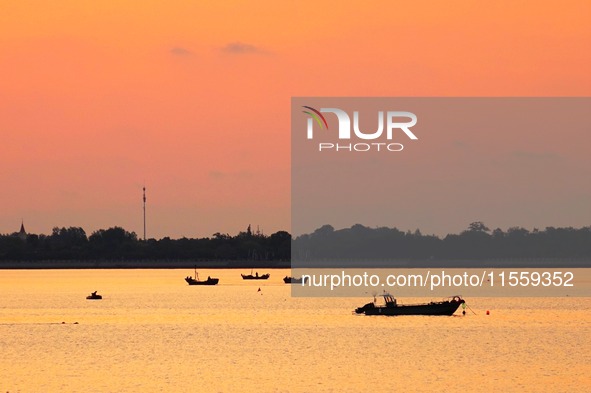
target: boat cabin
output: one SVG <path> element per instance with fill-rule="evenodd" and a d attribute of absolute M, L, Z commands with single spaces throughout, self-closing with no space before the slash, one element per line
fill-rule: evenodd
<path fill-rule="evenodd" d="M 384 299 L 386 307 L 396 307 L 397 305 L 396 300 L 391 294 L 387 293 L 386 293 L 382 295 Z"/>

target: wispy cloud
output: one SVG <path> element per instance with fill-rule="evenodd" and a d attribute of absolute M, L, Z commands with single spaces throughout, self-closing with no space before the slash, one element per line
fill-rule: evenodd
<path fill-rule="evenodd" d="M 181 47 L 174 47 L 170 49 L 170 53 L 173 55 L 178 56 L 188 56 L 193 55 L 193 52 L 185 48 Z"/>
<path fill-rule="evenodd" d="M 224 179 L 231 179 L 235 180 L 242 179 L 248 179 L 252 177 L 251 173 L 246 171 L 234 172 L 226 172 L 214 170 L 209 172 L 209 177 L 213 179 L 219 180 Z"/>
<path fill-rule="evenodd" d="M 240 55 L 245 54 L 266 54 L 270 53 L 262 48 L 250 44 L 239 42 L 232 42 L 234 43 L 229 43 L 225 46 L 221 48 L 222 52 L 230 54 L 236 54 Z"/>
<path fill-rule="evenodd" d="M 451 145 L 455 148 L 460 149 L 464 149 L 468 148 L 468 144 L 464 141 L 460 140 L 452 140 Z"/>
<path fill-rule="evenodd" d="M 539 152 L 537 151 L 527 151 L 517 150 L 519 151 L 514 151 L 510 154 L 513 158 L 526 160 L 537 161 L 541 161 L 554 162 L 561 161 L 565 158 L 558 154 L 552 152 L 544 151 Z"/>

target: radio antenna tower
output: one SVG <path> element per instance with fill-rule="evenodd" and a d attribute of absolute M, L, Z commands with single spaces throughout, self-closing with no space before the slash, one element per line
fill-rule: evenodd
<path fill-rule="evenodd" d="M 143 191 L 143 238 L 145 242 L 146 240 L 146 188 L 144 184 Z"/>

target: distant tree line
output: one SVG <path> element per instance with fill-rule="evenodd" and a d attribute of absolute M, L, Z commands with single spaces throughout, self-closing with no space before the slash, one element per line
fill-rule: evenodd
<path fill-rule="evenodd" d="M 51 235 L 28 234 L 25 239 L 17 233 L 6 235 L 0 235 L 0 260 L 11 261 L 64 260 L 155 260 L 159 259 L 226 260 L 242 260 L 263 261 L 267 260 L 290 261 L 290 251 L 291 235 L 283 230 L 268 236 L 252 232 L 249 225 L 247 230 L 235 236 L 219 233 L 213 234 L 211 238 L 182 239 L 172 239 L 165 237 L 159 240 L 151 239 L 145 241 L 139 240 L 136 234 L 119 227 L 96 230 L 89 237 L 81 227 L 53 228 Z"/>
<path fill-rule="evenodd" d="M 0 236 L 0 261 L 85 260 L 168 260 L 285 261 L 290 261 L 292 256 L 296 261 L 383 260 L 411 260 L 447 261 L 451 260 L 530 259 L 558 258 L 591 260 L 591 227 L 576 229 L 571 227 L 561 228 L 548 227 L 543 230 L 536 229 L 532 231 L 519 227 L 513 227 L 505 231 L 499 229 L 491 230 L 481 222 L 473 222 L 460 234 L 450 234 L 442 238 L 434 235 L 423 235 L 418 229 L 413 232 L 384 227 L 372 228 L 357 224 L 349 228 L 335 230 L 331 225 L 325 225 L 310 234 L 300 236 L 293 240 L 287 231 L 279 231 L 268 236 L 252 232 L 250 227 L 233 237 L 228 234 L 216 233 L 207 238 L 156 239 L 140 240 L 134 232 L 129 232 L 120 227 L 96 230 L 89 237 L 81 227 L 54 228 L 51 235 L 28 234 L 25 239 L 17 233 Z"/>
<path fill-rule="evenodd" d="M 474 222 L 459 234 L 450 234 L 442 238 L 432 235 L 424 235 L 418 230 L 413 232 L 384 227 L 378 228 L 371 228 L 358 224 L 346 229 L 335 230 L 330 224 L 323 226 L 312 233 L 297 237 L 293 243 L 293 258 L 298 261 L 317 260 L 386 260 L 390 259 L 423 260 L 468 260 L 556 258 L 581 259 L 591 259 L 591 227 L 575 228 L 560 228 L 548 227 L 543 230 L 536 229 L 532 231 L 519 227 L 513 227 L 505 231 L 500 229 L 490 230 L 483 222 Z"/>

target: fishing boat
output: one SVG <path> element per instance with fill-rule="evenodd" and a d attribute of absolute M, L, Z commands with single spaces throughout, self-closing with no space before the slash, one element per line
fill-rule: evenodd
<path fill-rule="evenodd" d="M 219 280 L 218 278 L 212 278 L 208 276 L 207 280 L 199 280 L 199 276 L 197 272 L 195 266 L 195 279 L 194 277 L 190 276 L 185 277 L 185 281 L 190 285 L 214 285 L 218 284 Z"/>
<path fill-rule="evenodd" d="M 268 274 L 259 275 L 257 271 L 255 275 L 252 275 L 252 271 L 251 270 L 251 274 L 247 275 L 241 274 L 243 280 L 265 280 L 269 278 L 270 276 L 270 274 L 266 273 Z"/>
<path fill-rule="evenodd" d="M 190 285 L 214 285 L 218 284 L 219 280 L 218 278 L 212 278 L 208 276 L 207 280 L 204 280 L 200 281 L 197 276 L 195 279 L 190 276 L 189 276 L 185 278 L 185 281 Z"/>
<path fill-rule="evenodd" d="M 373 302 L 364 305 L 355 309 L 355 313 L 369 315 L 384 315 L 388 316 L 405 315 L 433 315 L 431 316 L 444 315 L 451 316 L 465 301 L 459 296 L 454 296 L 442 301 L 425 303 L 426 304 L 398 304 L 395 298 L 390 293 L 385 293 L 381 296 L 384 298 L 384 305 L 377 305 L 375 298 Z"/>
<path fill-rule="evenodd" d="M 90 294 L 90 295 L 86 297 L 86 299 L 91 300 L 98 300 L 102 299 L 102 296 L 97 294 L 97 291 L 95 291 Z"/>
<path fill-rule="evenodd" d="M 306 283 L 308 279 L 308 277 L 302 277 L 298 278 L 294 277 L 289 277 L 287 276 L 283 278 L 283 280 L 285 284 L 299 284 Z"/>

